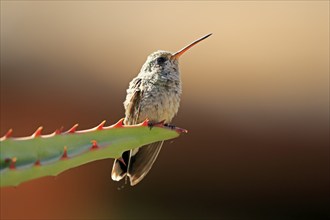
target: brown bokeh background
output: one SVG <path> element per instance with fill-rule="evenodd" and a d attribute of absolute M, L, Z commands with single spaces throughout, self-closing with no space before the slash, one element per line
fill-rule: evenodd
<path fill-rule="evenodd" d="M 110 180 L 112 159 L 99 161 L 70 170 L 56 177 L 48 177 L 25 183 L 18 187 L 1 189 L 1 219 L 253 219 L 323 219 L 328 217 L 329 177 L 329 1 L 269 2 L 127 2 L 1 1 L 1 136 L 10 128 L 14 128 L 14 136 L 27 136 L 42 124 L 47 134 L 62 126 L 67 129 L 78 121 L 81 129 L 92 127 L 104 119 L 110 124 L 123 117 L 123 102 L 128 82 L 138 73 L 148 54 L 159 49 L 175 51 L 201 36 L 210 32 L 215 34 L 192 49 L 181 58 L 181 70 L 184 90 L 180 110 L 173 124 L 189 129 L 188 134 L 165 144 L 161 153 L 151 172 L 139 185 L 118 190 L 121 185 Z"/>

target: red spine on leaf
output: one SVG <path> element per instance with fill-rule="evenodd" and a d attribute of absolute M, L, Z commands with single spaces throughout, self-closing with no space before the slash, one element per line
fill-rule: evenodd
<path fill-rule="evenodd" d="M 117 123 L 112 126 L 115 128 L 122 128 L 123 127 L 123 123 L 124 119 L 123 117 L 122 119 L 120 119 Z"/>
<path fill-rule="evenodd" d="M 56 129 L 54 133 L 55 133 L 55 135 L 61 134 L 63 131 L 63 127 L 59 128 L 61 129 Z"/>
<path fill-rule="evenodd" d="M 75 124 L 74 126 L 67 131 L 67 133 L 75 133 L 76 130 L 78 126 L 78 124 Z"/>
<path fill-rule="evenodd" d="M 17 158 L 15 157 L 13 157 L 10 162 L 9 168 L 12 169 L 16 169 L 16 164 Z"/>
<path fill-rule="evenodd" d="M 34 165 L 37 166 L 41 166 L 40 160 L 37 160 Z"/>
<path fill-rule="evenodd" d="M 9 129 L 5 135 L 4 136 L 5 139 L 9 138 L 9 136 L 10 138 L 13 132 L 13 129 Z"/>
<path fill-rule="evenodd" d="M 104 124 L 105 126 L 106 121 L 105 120 L 101 122 L 96 128 L 96 130 L 103 130 Z"/>
<path fill-rule="evenodd" d="M 68 159 L 67 150 L 67 146 L 64 146 L 64 151 L 62 156 L 61 159 L 62 160 Z"/>
<path fill-rule="evenodd" d="M 9 129 L 6 134 L 2 137 L 1 136 L 0 141 L 3 141 L 10 137 L 11 137 L 12 133 L 13 133 L 13 129 Z"/>
<path fill-rule="evenodd" d="M 140 126 L 149 126 L 149 120 L 147 119 L 141 123 Z"/>
<path fill-rule="evenodd" d="M 37 137 L 41 136 L 41 131 L 42 133 L 43 128 L 41 125 L 32 135 L 34 138 Z"/>
<path fill-rule="evenodd" d="M 92 144 L 92 148 L 91 146 L 90 150 L 94 150 L 99 148 L 99 147 L 96 140 L 92 140 L 91 142 Z"/>

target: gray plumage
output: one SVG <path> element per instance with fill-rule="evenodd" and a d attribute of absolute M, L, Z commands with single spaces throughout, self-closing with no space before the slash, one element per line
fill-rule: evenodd
<path fill-rule="evenodd" d="M 125 112 L 125 117 L 124 124 L 129 125 L 140 123 L 146 119 L 149 119 L 151 123 L 156 123 L 163 121 L 168 124 L 178 112 L 180 101 L 180 97 L 182 92 L 180 75 L 178 62 L 178 58 L 186 51 L 194 45 L 211 35 L 211 33 L 197 40 L 174 54 L 166 51 L 157 51 L 148 56 L 138 75 L 130 82 L 126 98 L 124 102 Z M 112 171 L 112 179 L 118 181 L 127 176 L 132 186 L 140 182 L 150 170 L 158 155 L 164 142 L 161 141 L 128 151 L 123 153 L 122 158 L 115 160 Z"/>
<path fill-rule="evenodd" d="M 129 125 L 140 123 L 148 118 L 152 124 L 165 120 L 165 123 L 170 123 L 178 111 L 181 92 L 181 84 L 178 63 L 175 59 L 171 60 L 172 53 L 164 51 L 158 51 L 153 53 L 148 57 L 139 74 L 130 83 L 127 93 L 126 99 L 124 103 L 125 111 L 125 117 L 124 124 Z M 126 175 L 129 177 L 131 185 L 137 184 L 148 173 L 157 157 L 162 146 L 163 142 L 158 142 L 132 150 L 128 156 L 123 156 L 122 161 L 118 160 L 115 161 L 112 173 L 112 179 L 119 181 L 121 179 Z"/>

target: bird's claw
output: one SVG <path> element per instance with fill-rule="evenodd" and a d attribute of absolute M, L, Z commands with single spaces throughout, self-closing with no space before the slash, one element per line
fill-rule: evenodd
<path fill-rule="evenodd" d="M 165 123 L 164 126 L 169 128 L 173 130 L 177 128 L 175 127 L 177 126 L 169 124 Z"/>
<path fill-rule="evenodd" d="M 149 120 L 148 125 L 148 126 L 150 129 L 150 130 L 154 127 L 156 126 L 161 127 L 166 127 L 172 130 L 175 130 L 180 133 L 187 133 L 188 131 L 184 129 L 176 127 L 175 125 L 167 124 L 169 123 L 165 123 L 164 124 L 165 120 L 163 120 L 159 122 L 150 122 Z"/>
<path fill-rule="evenodd" d="M 165 120 L 163 120 L 159 122 L 153 122 L 149 121 L 148 124 L 148 128 L 149 126 L 150 130 L 155 126 L 164 125 Z"/>

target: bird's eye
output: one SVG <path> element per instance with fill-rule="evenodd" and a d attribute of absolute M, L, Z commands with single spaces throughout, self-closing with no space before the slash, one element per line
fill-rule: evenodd
<path fill-rule="evenodd" d="M 157 64 L 161 65 L 162 64 L 166 61 L 166 58 L 162 57 L 158 57 L 160 58 L 157 58 Z"/>

